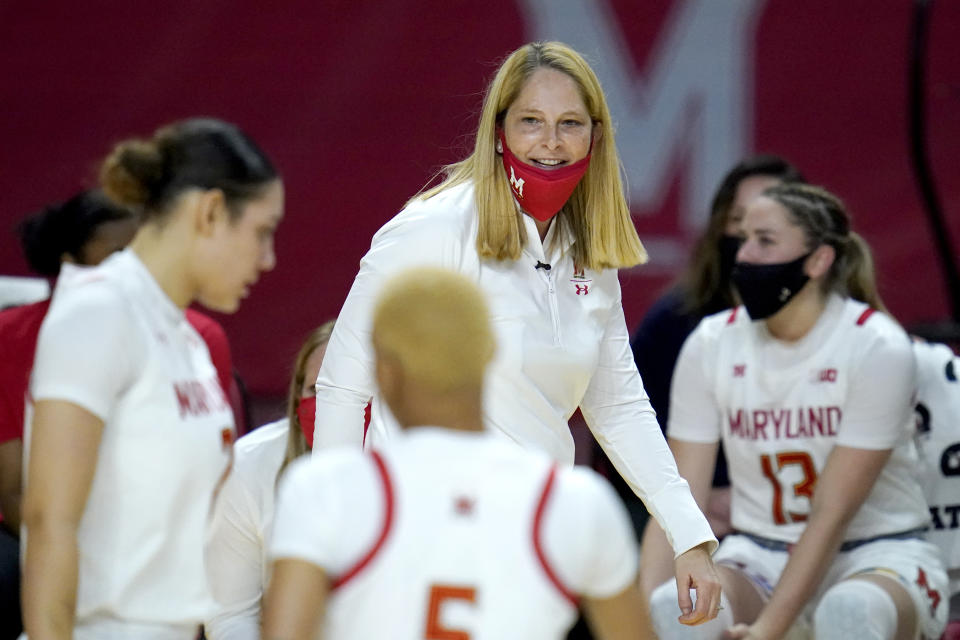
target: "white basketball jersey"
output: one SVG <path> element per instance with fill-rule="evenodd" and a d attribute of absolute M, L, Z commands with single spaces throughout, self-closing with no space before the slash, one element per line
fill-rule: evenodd
<path fill-rule="evenodd" d="M 922 459 L 922 481 L 931 514 L 932 525 L 927 537 L 941 548 L 947 569 L 960 569 L 960 359 L 946 345 L 919 343 L 913 344 L 918 368 L 917 401 L 917 439 Z"/>
<path fill-rule="evenodd" d="M 906 334 L 891 318 L 860 303 L 833 295 L 811 332 L 798 341 L 789 344 L 772 338 L 763 322 L 752 322 L 742 307 L 706 318 L 684 345 L 674 378 L 668 435 L 681 440 L 712 442 L 722 438 L 732 481 L 732 523 L 735 529 L 788 542 L 799 540 L 809 513 L 818 477 L 835 445 L 867 449 L 894 449 L 891 457 L 866 500 L 846 530 L 846 540 L 861 539 L 923 527 L 929 519 L 916 474 L 917 455 L 912 440 L 911 398 L 916 370 Z"/>
<path fill-rule="evenodd" d="M 468 638 L 478 640 L 562 638 L 575 620 L 577 594 L 606 598 L 621 592 L 636 575 L 636 545 L 627 517 L 611 488 L 589 469 L 558 469 L 546 456 L 532 454 L 491 435 L 419 427 L 395 440 L 386 452 L 370 454 L 333 450 L 295 465 L 282 482 L 270 556 L 302 558 L 323 568 L 334 586 L 326 608 L 325 639 L 370 639 Z"/>
<path fill-rule="evenodd" d="M 93 619 L 114 625 L 129 622 L 194 626 L 216 610 L 205 573 L 203 549 L 215 493 L 229 469 L 234 434 L 232 413 L 221 388 L 204 342 L 130 249 L 116 254 L 94 269 L 64 268 L 39 337 L 31 390 L 34 400 L 66 400 L 86 409 L 104 422 L 95 474 L 77 534 L 78 551 L 77 626 L 82 627 Z"/>

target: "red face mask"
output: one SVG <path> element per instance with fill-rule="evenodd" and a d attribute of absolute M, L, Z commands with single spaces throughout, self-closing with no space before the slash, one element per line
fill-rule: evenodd
<path fill-rule="evenodd" d="M 570 165 L 550 170 L 526 164 L 514 155 L 508 148 L 503 131 L 499 130 L 499 136 L 502 146 L 502 160 L 510 186 L 514 196 L 522 209 L 538 220 L 544 222 L 555 216 L 567 201 L 588 168 L 592 150 L 592 138 L 590 150 L 584 158 Z"/>
<path fill-rule="evenodd" d="M 297 407 L 297 414 L 300 424 L 301 429 L 308 445 L 312 450 L 314 436 L 316 405 L 316 396 L 310 396 L 301 399 Z"/>

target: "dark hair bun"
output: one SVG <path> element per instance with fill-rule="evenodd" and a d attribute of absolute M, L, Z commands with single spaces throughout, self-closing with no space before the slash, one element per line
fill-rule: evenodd
<path fill-rule="evenodd" d="M 139 207 L 146 205 L 155 194 L 157 185 L 163 180 L 163 155 L 155 142 L 135 139 L 122 142 L 117 145 L 103 163 L 100 172 L 100 181 L 104 192 L 115 201 L 126 206 Z"/>
<path fill-rule="evenodd" d="M 260 194 L 265 184 L 277 178 L 277 173 L 270 160 L 256 144 L 235 125 L 212 118 L 193 118 L 162 127 L 149 139 L 132 139 L 118 143 L 103 163 L 100 174 L 102 188 L 107 195 L 119 203 L 140 210 L 142 221 L 148 221 L 166 215 L 180 194 L 189 189 L 220 190 L 223 194 L 231 216 L 240 215 L 244 209 L 239 205 Z"/>
<path fill-rule="evenodd" d="M 17 227 L 24 255 L 31 269 L 44 276 L 53 277 L 58 275 L 64 254 L 68 254 L 75 261 L 86 264 L 84 247 L 93 237 L 101 225 L 110 221 L 127 219 L 135 216 L 134 211 L 116 204 L 98 190 L 83 191 L 64 202 L 50 205 L 24 219 Z"/>

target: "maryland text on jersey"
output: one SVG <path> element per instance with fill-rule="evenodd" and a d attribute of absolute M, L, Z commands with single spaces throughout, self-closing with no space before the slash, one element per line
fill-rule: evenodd
<path fill-rule="evenodd" d="M 837 406 L 819 406 L 817 407 L 805 407 L 762 409 L 749 410 L 740 408 L 727 411 L 727 420 L 730 436 L 748 440 L 767 440 L 792 439 L 837 436 L 843 410 Z"/>

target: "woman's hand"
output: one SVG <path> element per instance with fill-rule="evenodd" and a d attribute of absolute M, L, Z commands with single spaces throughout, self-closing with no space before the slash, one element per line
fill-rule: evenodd
<path fill-rule="evenodd" d="M 678 601 L 682 614 L 677 620 L 686 625 L 697 625 L 716 618 L 720 606 L 721 586 L 719 576 L 707 548 L 709 543 L 704 543 L 685 552 L 676 558 L 675 564 L 678 589 Z M 690 588 L 696 591 L 696 605 L 694 606 L 689 594 Z"/>

